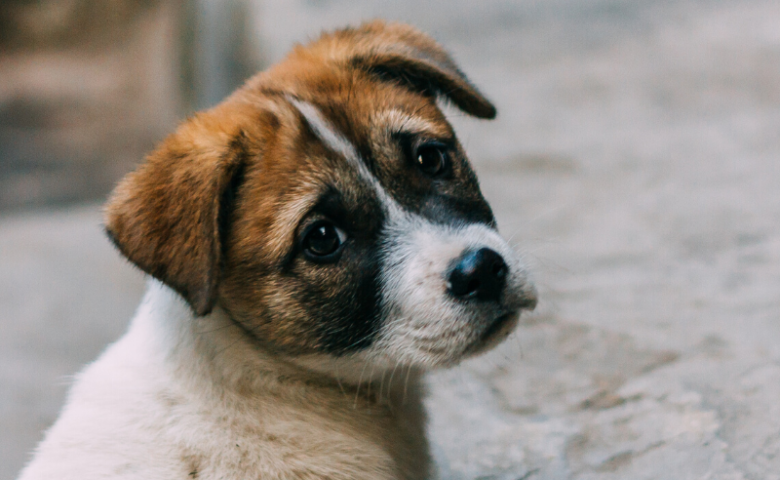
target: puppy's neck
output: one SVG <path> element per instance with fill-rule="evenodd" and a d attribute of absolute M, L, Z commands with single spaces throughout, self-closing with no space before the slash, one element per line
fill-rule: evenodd
<path fill-rule="evenodd" d="M 410 406 L 421 402 L 421 372 L 400 367 L 389 371 L 378 371 L 360 357 L 340 358 L 326 356 L 286 357 L 264 347 L 217 306 L 211 314 L 196 318 L 187 304 L 171 289 L 155 280 L 150 280 L 144 298 L 131 326 L 130 335 L 144 339 L 148 353 L 174 370 L 174 378 L 182 379 L 188 389 L 213 389 L 215 398 L 230 395 L 245 397 L 267 394 L 300 394 L 302 390 L 314 390 L 358 405 L 394 407 Z"/>

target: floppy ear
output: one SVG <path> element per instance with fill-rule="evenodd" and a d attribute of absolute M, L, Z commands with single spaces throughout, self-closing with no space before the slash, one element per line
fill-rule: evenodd
<path fill-rule="evenodd" d="M 208 113 L 197 116 L 183 125 L 173 134 L 134 172 L 126 176 L 115 189 L 105 208 L 105 224 L 107 233 L 123 255 L 144 271 L 166 284 L 181 294 L 198 316 L 208 314 L 215 304 L 217 287 L 222 269 L 222 252 L 221 231 L 226 228 L 232 201 L 243 172 L 244 144 L 243 133 L 233 134 L 222 129 L 218 121 L 209 118 Z"/>
<path fill-rule="evenodd" d="M 353 48 L 350 61 L 352 65 L 378 75 L 381 78 L 400 82 L 415 90 L 432 95 L 440 95 L 448 99 L 464 112 L 477 117 L 487 119 L 496 118 L 496 107 L 467 79 L 444 49 L 430 37 L 407 25 L 375 21 L 354 30 L 345 30 L 335 35 L 352 36 Z"/>

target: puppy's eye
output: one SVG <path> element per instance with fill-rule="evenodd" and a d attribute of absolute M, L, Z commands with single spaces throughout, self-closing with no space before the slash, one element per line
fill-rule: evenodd
<path fill-rule="evenodd" d="M 332 223 L 328 221 L 322 220 L 316 222 L 307 228 L 303 236 L 302 247 L 305 254 L 310 260 L 321 262 L 335 260 L 346 238 L 346 234 Z"/>
<path fill-rule="evenodd" d="M 447 170 L 449 160 L 447 150 L 443 145 L 424 145 L 418 148 L 416 155 L 416 163 L 422 172 L 429 176 L 437 176 L 442 174 Z"/>

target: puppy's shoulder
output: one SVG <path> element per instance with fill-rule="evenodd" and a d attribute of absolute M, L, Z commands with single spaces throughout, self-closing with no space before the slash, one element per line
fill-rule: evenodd
<path fill-rule="evenodd" d="M 344 401 L 342 392 L 326 390 L 317 392 L 319 409 L 308 409 L 303 397 L 315 393 L 294 384 L 277 386 L 266 393 L 256 391 L 242 393 L 223 388 L 196 375 L 203 359 L 195 355 L 171 362 L 164 328 L 145 320 L 142 307 L 129 332 L 77 376 L 61 415 L 39 446 L 33 461 L 22 473 L 19 480 L 36 480 L 56 478 L 60 480 L 123 479 L 206 479 L 243 480 L 247 478 L 333 478 L 393 479 L 406 477 L 399 470 L 392 447 L 393 439 L 383 438 L 382 432 L 391 431 L 394 420 L 382 411 L 378 415 L 353 413 Z M 192 369 L 184 368 L 182 361 L 191 363 Z"/>
<path fill-rule="evenodd" d="M 148 478 L 177 478 L 176 472 L 164 458 L 171 453 L 164 436 L 165 420 L 172 411 L 166 403 L 166 385 L 170 377 L 164 365 L 156 360 L 151 350 L 143 347 L 145 340 L 139 331 L 131 331 L 110 347 L 96 360 L 77 375 L 60 416 L 38 447 L 34 459 L 23 471 L 18 480 L 50 479 L 133 478 L 141 476 Z M 128 458 L 143 458 L 146 466 L 155 470 L 153 476 L 129 462 Z"/>

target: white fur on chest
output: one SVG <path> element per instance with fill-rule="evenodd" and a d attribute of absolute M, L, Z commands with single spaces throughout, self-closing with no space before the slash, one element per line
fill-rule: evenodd
<path fill-rule="evenodd" d="M 336 384 L 261 350 L 220 311 L 196 320 L 178 296 L 157 282 L 152 282 L 128 333 L 79 375 L 60 418 L 47 434 L 31 464 L 22 473 L 20 480 L 117 478 L 128 479 L 203 479 L 378 478 L 428 478 L 429 466 L 418 377 L 407 379 L 378 396 L 378 385 L 349 386 Z"/>

